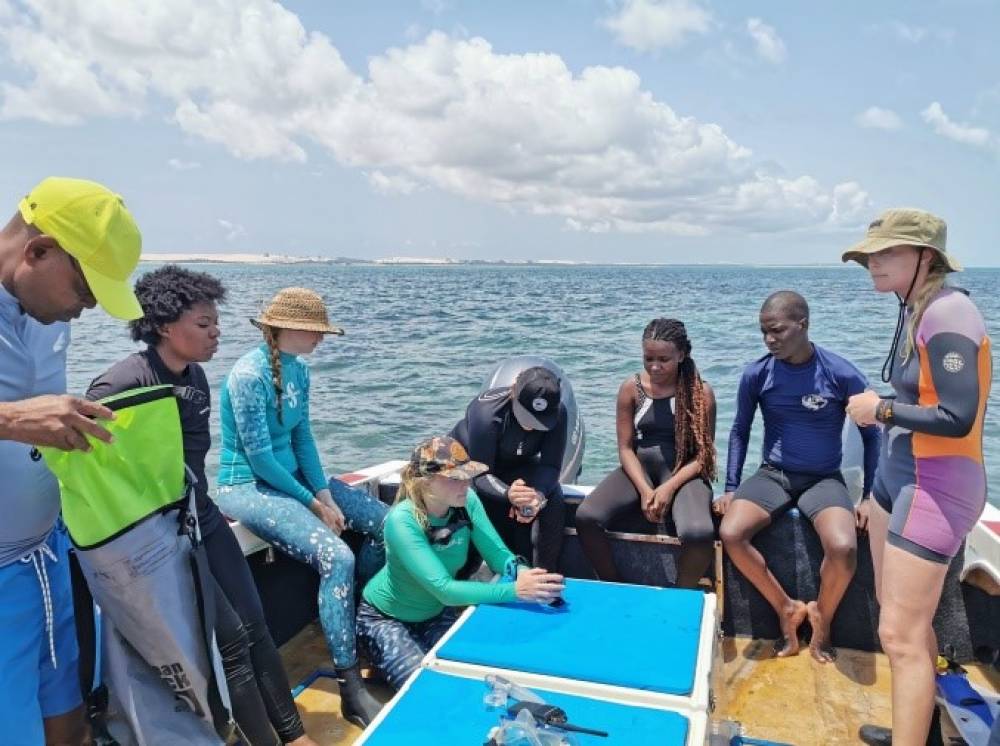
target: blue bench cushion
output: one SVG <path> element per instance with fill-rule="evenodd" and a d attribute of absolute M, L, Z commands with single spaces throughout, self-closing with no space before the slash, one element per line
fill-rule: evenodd
<path fill-rule="evenodd" d="M 682 696 L 692 694 L 704 601 L 703 592 L 601 583 L 568 579 L 565 592 L 566 607 L 552 612 L 536 604 L 484 605 L 476 608 L 460 628 L 441 647 L 436 655 L 442 659 Z"/>
<path fill-rule="evenodd" d="M 386 717 L 368 737 L 367 744 L 397 746 L 401 744 L 412 746 L 451 744 L 485 744 L 487 732 L 499 723 L 499 713 L 486 708 L 482 700 L 487 688 L 482 680 L 464 678 L 426 669 L 420 671 L 407 690 Z M 576 736 L 580 746 L 606 746 L 656 743 L 665 746 L 684 746 L 687 737 L 688 719 L 677 712 L 625 705 L 575 696 L 534 689 L 547 702 L 565 709 L 570 723 L 609 732 L 608 738 L 580 734 Z"/>

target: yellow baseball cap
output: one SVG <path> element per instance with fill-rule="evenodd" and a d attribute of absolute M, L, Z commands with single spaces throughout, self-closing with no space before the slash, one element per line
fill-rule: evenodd
<path fill-rule="evenodd" d="M 139 260 L 141 249 L 141 234 L 121 196 L 93 181 L 50 176 L 41 182 L 19 203 L 20 214 L 26 222 L 57 241 L 62 248 L 77 260 L 96 300 L 112 316 L 126 320 L 142 318 L 143 311 L 128 281 Z"/>

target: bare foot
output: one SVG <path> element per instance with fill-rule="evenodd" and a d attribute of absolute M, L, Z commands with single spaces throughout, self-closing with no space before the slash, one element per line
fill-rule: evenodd
<path fill-rule="evenodd" d="M 784 641 L 783 645 L 776 653 L 777 657 L 795 656 L 799 651 L 798 628 L 806 618 L 807 614 L 806 604 L 798 600 L 792 600 L 783 610 L 779 616 L 780 626 Z"/>
<path fill-rule="evenodd" d="M 307 735 L 304 735 L 300 737 L 287 744 L 287 746 L 318 746 L 320 745 Z"/>
<path fill-rule="evenodd" d="M 809 646 L 812 657 L 819 662 L 824 664 L 834 661 L 836 657 L 836 651 L 829 642 L 829 624 L 824 618 L 819 610 L 818 605 L 814 600 L 806 605 L 807 614 L 812 630 L 812 635 Z"/>

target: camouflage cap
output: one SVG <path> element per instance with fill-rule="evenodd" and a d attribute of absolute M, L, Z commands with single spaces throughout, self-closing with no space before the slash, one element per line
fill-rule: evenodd
<path fill-rule="evenodd" d="M 904 245 L 927 248 L 936 251 L 951 271 L 962 271 L 961 264 L 946 250 L 947 227 L 944 220 L 928 212 L 916 209 L 897 208 L 885 211 L 874 221 L 870 224 L 865 239 L 843 253 L 841 258 L 844 262 L 854 260 L 866 267 L 868 255 L 896 246 Z"/>
<path fill-rule="evenodd" d="M 436 436 L 420 443 L 413 451 L 410 462 L 416 473 L 422 476 L 431 476 L 440 475 L 448 478 L 470 480 L 488 471 L 488 467 L 482 463 L 471 460 L 464 446 L 456 440 L 448 436 Z"/>

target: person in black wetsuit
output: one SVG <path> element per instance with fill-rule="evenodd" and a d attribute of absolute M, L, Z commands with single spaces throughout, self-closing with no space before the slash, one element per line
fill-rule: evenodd
<path fill-rule="evenodd" d="M 691 355 L 691 346 L 683 322 L 660 318 L 649 322 L 642 337 L 644 371 L 633 375 L 621 385 L 617 399 L 616 424 L 620 467 L 609 474 L 587 497 L 576 512 L 576 526 L 585 555 L 602 581 L 621 581 L 606 530 L 616 516 L 639 508 L 649 521 L 657 524 L 669 514 L 682 544 L 675 583 L 680 587 L 695 588 L 712 559 L 714 532 L 711 510 L 713 492 L 710 483 L 715 473 L 715 436 L 716 401 L 711 387 L 701 379 Z"/>
<path fill-rule="evenodd" d="M 560 383 L 555 374 L 543 367 L 532 367 L 520 372 L 512 386 L 487 390 L 468 405 L 464 419 L 453 428 L 449 435 L 464 445 L 471 459 L 488 465 L 489 472 L 473 479 L 473 486 L 504 543 L 518 555 L 531 559 L 534 565 L 556 571 L 561 550 L 565 520 L 565 506 L 559 481 L 567 436 L 568 414 L 560 399 Z"/>
<path fill-rule="evenodd" d="M 129 323 L 132 339 L 147 343 L 146 349 L 124 358 L 91 382 L 86 398 L 94 400 L 139 387 L 171 383 L 175 388 L 181 421 L 185 463 L 197 481 L 194 486 L 198 519 L 216 590 L 216 633 L 232 704 L 233 715 L 246 743 L 254 746 L 275 744 L 316 745 L 306 734 L 295 705 L 281 659 L 265 623 L 262 606 L 250 570 L 232 529 L 206 490 L 205 459 L 212 442 L 210 432 L 211 391 L 201 363 L 211 359 L 218 347 L 218 315 L 216 304 L 224 299 L 225 287 L 213 276 L 167 265 L 142 276 L 136 284 L 136 294 L 145 316 Z"/>

